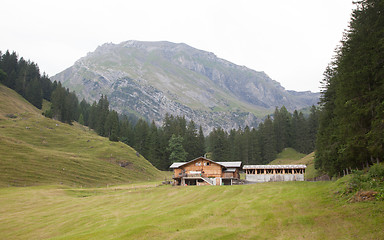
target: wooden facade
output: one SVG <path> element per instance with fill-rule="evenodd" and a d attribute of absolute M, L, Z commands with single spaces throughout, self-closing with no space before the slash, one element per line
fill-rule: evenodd
<path fill-rule="evenodd" d="M 174 163 L 169 167 L 174 170 L 174 175 L 173 177 L 175 186 L 176 185 L 232 185 L 234 180 L 240 179 L 240 174 L 241 162 L 217 162 L 207 159 L 203 157 L 200 157 L 195 159 L 188 162 L 184 162 Z"/>
<path fill-rule="evenodd" d="M 260 182 L 281 181 L 304 181 L 304 177 L 305 173 L 306 165 L 244 165 L 243 169 L 246 175 L 246 180 L 250 182 Z"/>

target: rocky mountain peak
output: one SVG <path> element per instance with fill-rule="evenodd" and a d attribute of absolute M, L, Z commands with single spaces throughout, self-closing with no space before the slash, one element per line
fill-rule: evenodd
<path fill-rule="evenodd" d="M 256 126 L 265 115 L 273 112 L 276 106 L 280 107 L 284 105 L 289 110 L 299 109 L 318 103 L 319 93 L 287 91 L 276 81 L 270 79 L 266 73 L 253 70 L 219 58 L 215 54 L 194 48 L 184 43 L 174 43 L 165 41 L 157 42 L 145 42 L 130 40 L 118 44 L 108 43 L 101 45 L 93 52 L 77 61 L 75 65 L 52 77 L 52 80 L 57 80 L 62 82 L 64 86 L 74 90 L 83 98 L 92 101 L 97 100 L 101 94 L 106 94 L 109 98 L 112 107 L 122 113 L 134 113 L 149 120 L 155 120 L 159 125 L 167 112 L 174 115 L 183 115 L 189 120 L 193 119 L 196 123 L 202 125 L 207 132 L 217 126 L 226 129 L 248 126 Z"/>

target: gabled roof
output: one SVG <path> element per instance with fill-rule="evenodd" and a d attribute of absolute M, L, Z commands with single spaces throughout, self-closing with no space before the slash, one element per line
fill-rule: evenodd
<path fill-rule="evenodd" d="M 199 159 L 203 159 L 222 166 L 226 168 L 237 168 L 241 167 L 242 163 L 241 161 L 233 162 L 216 162 L 212 160 L 203 157 L 199 157 L 197 158 L 187 162 L 176 162 L 171 165 L 170 168 L 178 168 L 182 166 L 192 162 Z"/>
<path fill-rule="evenodd" d="M 301 169 L 306 168 L 306 165 L 244 165 L 243 169 Z"/>
<path fill-rule="evenodd" d="M 214 163 L 217 163 L 212 160 L 202 157 L 197 157 L 199 158 L 196 158 L 190 161 L 186 162 L 176 162 L 171 165 L 170 168 L 178 168 L 182 166 L 197 160 L 199 159 L 203 159 Z M 220 163 L 219 165 L 221 165 Z"/>

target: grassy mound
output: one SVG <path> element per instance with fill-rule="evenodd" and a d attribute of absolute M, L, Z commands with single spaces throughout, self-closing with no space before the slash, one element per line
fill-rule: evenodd
<path fill-rule="evenodd" d="M 384 201 L 384 164 L 375 164 L 368 169 L 362 170 L 356 170 L 351 174 L 343 177 L 337 180 L 337 187 L 335 193 L 348 201 L 352 202 L 356 202 L 372 200 L 377 200 Z"/>
<path fill-rule="evenodd" d="M 48 184 L 57 184 L 91 186 L 100 186 L 108 184 L 119 184 L 134 181 L 152 180 L 162 178 L 162 173 L 141 156 L 136 156 L 135 150 L 121 142 L 111 142 L 106 138 L 100 137 L 88 128 L 78 124 L 69 125 L 41 116 L 41 112 L 12 90 L 0 84 L 0 173 L 0 186 L 24 186 Z"/>

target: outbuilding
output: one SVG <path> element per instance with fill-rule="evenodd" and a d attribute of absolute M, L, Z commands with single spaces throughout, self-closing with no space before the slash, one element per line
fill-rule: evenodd
<path fill-rule="evenodd" d="M 306 165 L 244 165 L 245 179 L 250 182 L 265 182 L 286 181 L 304 181 L 304 177 L 305 173 Z"/>

